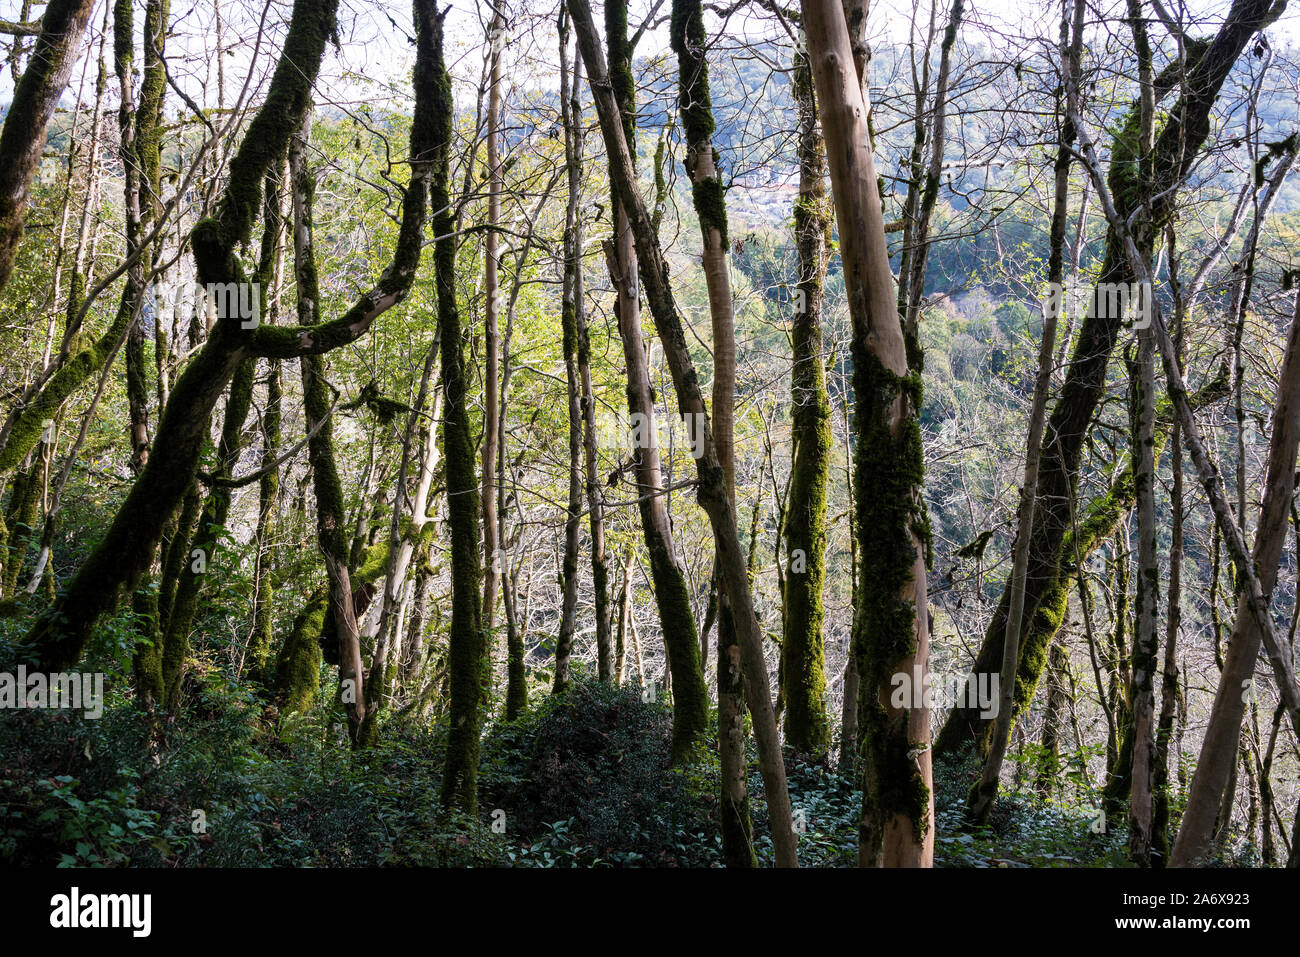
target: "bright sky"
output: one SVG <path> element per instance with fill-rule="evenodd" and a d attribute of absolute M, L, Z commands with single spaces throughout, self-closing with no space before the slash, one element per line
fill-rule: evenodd
<path fill-rule="evenodd" d="M 272 36 L 262 38 L 256 79 L 264 83 L 277 48 L 290 0 L 172 0 L 173 38 L 168 42 L 169 65 L 175 80 L 195 99 L 212 106 L 218 102 L 218 86 L 224 87 L 222 101 L 228 105 L 238 96 L 253 57 L 260 20 L 264 17 Z M 412 60 L 410 3 L 391 0 L 342 0 L 340 11 L 342 50 L 328 52 L 320 83 L 322 99 L 383 106 L 385 85 L 393 92 L 389 105 L 398 106 L 410 97 L 406 81 Z M 1059 17 L 1058 0 L 967 0 L 963 35 L 969 40 L 983 36 L 995 50 L 1007 48 L 999 33 L 1055 39 Z M 555 62 L 557 0 L 539 0 L 533 8 L 546 11 L 545 19 L 523 26 L 532 33 L 523 37 L 518 23 L 507 56 L 507 77 L 514 85 L 551 82 L 546 64 Z M 482 66 L 483 23 L 490 9 L 476 0 L 450 0 L 452 11 L 448 18 L 448 59 L 454 77 L 476 81 Z M 869 26 L 874 42 L 906 40 L 911 16 L 910 0 L 878 0 L 872 6 Z M 725 24 L 725 36 L 739 40 L 774 36 L 779 28 L 767 13 L 751 8 L 737 12 Z M 1277 44 L 1300 52 L 1300 3 L 1295 3 L 1269 32 Z M 1169 10 L 1185 5 L 1206 19 L 1201 34 L 1211 31 L 1230 6 L 1230 0 L 1165 0 Z M 660 26 L 648 33 L 638 52 L 643 55 L 667 52 L 667 0 L 663 1 L 656 16 Z M 83 88 L 87 101 L 93 96 L 95 58 L 92 54 L 74 69 L 69 91 Z M 96 55 L 104 18 L 104 0 L 99 0 L 86 50 Z M 629 20 L 634 30 L 643 22 L 654 0 L 631 0 Z M 0 19 L 18 19 L 22 0 L 0 0 Z M 224 23 L 224 57 L 214 56 L 218 3 Z M 9 99 L 13 81 L 6 69 L 0 73 L 0 102 Z M 1100 0 L 1109 15 L 1123 16 L 1124 0 Z M 951 0 L 940 0 L 940 28 Z M 135 0 L 138 20 L 143 18 L 143 0 Z M 177 109 L 176 97 L 169 91 L 170 109 Z M 111 73 L 111 41 L 107 56 Z M 513 7 L 521 0 L 506 0 Z"/>

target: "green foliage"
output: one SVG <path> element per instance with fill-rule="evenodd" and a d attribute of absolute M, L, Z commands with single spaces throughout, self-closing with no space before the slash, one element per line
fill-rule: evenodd
<path fill-rule="evenodd" d="M 474 819 L 438 812 L 439 762 L 433 758 L 445 747 L 445 729 L 393 732 L 364 761 L 354 760 L 344 732 L 327 711 L 312 720 L 273 725 L 273 715 L 245 690 L 210 676 L 161 746 L 150 742 L 147 723 L 130 702 L 114 699 L 99 722 L 60 712 L 19 711 L 0 722 L 0 804 L 4 807 L 0 859 L 11 864 L 101 866 L 371 866 L 383 865 L 488 866 L 505 863 L 503 843 Z"/>
<path fill-rule="evenodd" d="M 718 772 L 713 751 L 697 751 L 692 759 L 670 769 L 671 714 L 663 704 L 643 702 L 638 688 L 616 688 L 579 672 L 564 693 L 548 697 L 515 723 L 497 725 L 484 740 L 481 807 L 501 807 L 513 842 L 523 842 L 512 858 L 521 864 L 630 866 L 707 866 L 719 860 L 720 847 L 711 815 Z"/>

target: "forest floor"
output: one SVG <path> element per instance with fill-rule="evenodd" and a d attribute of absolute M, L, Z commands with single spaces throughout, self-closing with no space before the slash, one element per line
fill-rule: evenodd
<path fill-rule="evenodd" d="M 190 685 L 185 712 L 160 730 L 161 742 L 151 745 L 144 720 L 129 700 L 110 698 L 100 721 L 65 712 L 14 711 L 0 725 L 0 860 L 27 865 L 204 867 L 225 866 L 721 866 L 721 848 L 715 820 L 718 766 L 711 742 L 685 767 L 668 768 L 669 710 L 661 703 L 644 703 L 636 688 L 616 689 L 580 674 L 565 695 L 538 694 L 530 711 L 516 722 L 491 724 L 484 733 L 477 816 L 443 815 L 438 802 L 446 723 L 393 716 L 385 726 L 379 747 L 361 756 L 351 753 L 336 717 L 323 707 L 304 720 L 284 720 L 246 687 L 229 684 L 215 671 Z M 1064 804 L 1014 790 L 999 801 L 989 828 L 969 834 L 958 827 L 969 776 L 940 768 L 936 783 L 936 865 L 973 867 L 1126 866 L 1122 828 L 1100 827 L 1100 815 L 1084 803 Z M 847 778 L 823 766 L 791 763 L 788 774 L 803 866 L 855 866 L 860 795 Z M 759 863 L 771 863 L 761 779 L 755 769 L 749 785 Z"/>

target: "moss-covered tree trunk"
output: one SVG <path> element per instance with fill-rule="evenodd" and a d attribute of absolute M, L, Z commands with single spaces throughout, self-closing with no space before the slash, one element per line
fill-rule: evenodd
<path fill-rule="evenodd" d="M 786 570 L 783 617 L 782 674 L 785 711 L 784 728 L 786 744 L 796 752 L 814 760 L 825 760 L 830 748 L 830 723 L 824 700 L 826 690 L 823 595 L 825 584 L 826 512 L 832 442 L 830 398 L 827 391 L 822 333 L 822 316 L 832 214 L 826 183 L 826 155 L 817 115 L 811 68 L 806 51 L 796 51 L 792 85 L 799 116 L 798 149 L 800 163 L 799 196 L 793 211 L 798 259 L 798 285 L 793 299 L 791 405 L 793 453 L 785 522 Z"/>
<path fill-rule="evenodd" d="M 715 127 L 706 54 L 708 42 L 700 0 L 673 0 L 670 26 L 671 42 L 678 61 L 679 109 L 686 146 L 685 171 L 692 187 L 692 201 L 701 229 L 702 261 L 711 320 L 713 364 L 711 424 L 719 461 L 725 476 L 734 523 L 735 519 L 735 468 L 734 437 L 736 360 L 735 321 L 727 258 L 728 244 L 725 194 L 713 141 Z M 715 575 L 718 609 L 718 701 L 721 784 L 720 809 L 724 859 L 730 867 L 755 867 L 748 797 L 745 752 L 743 674 L 730 599 L 724 581 Z"/>
<path fill-rule="evenodd" d="M 1132 187 L 1139 108 L 1135 103 L 1113 141 L 1110 179 L 1119 217 L 1127 220 L 1150 195 L 1155 197 L 1150 213 L 1151 233 L 1157 235 L 1179 202 L 1177 187 L 1198 156 L 1210 128 L 1210 116 L 1220 90 L 1242 50 L 1256 32 L 1275 20 L 1283 9 L 1271 0 L 1237 0 L 1212 40 L 1189 42 L 1185 61 L 1175 61 L 1155 78 L 1156 103 L 1176 90 L 1179 96 L 1157 136 L 1152 164 L 1156 179 L 1148 196 Z M 1039 491 L 1041 508 L 1036 509 L 1026 581 L 1024 618 L 1031 623 L 1046 589 L 1055 581 L 1060 564 L 1070 556 L 1061 548 L 1068 528 L 1082 450 L 1105 386 L 1107 362 L 1123 327 L 1123 318 L 1094 293 L 1088 312 L 1081 323 L 1065 378 L 1044 433 Z M 939 757 L 955 759 L 985 747 L 992 722 L 976 707 L 960 704 L 952 709 L 934 743 Z M 971 681 L 985 681 L 997 670 L 1002 657 L 1009 589 L 1005 589 L 972 668 Z M 1134 276 L 1115 229 L 1108 226 L 1098 284 L 1129 282 Z M 1034 688 L 1045 660 L 1046 645 L 1026 646 L 1021 651 L 1021 673 L 1016 697 Z M 1022 624 L 1022 634 L 1028 634 L 1033 625 Z"/>
<path fill-rule="evenodd" d="M 896 673 L 923 689 L 928 667 L 929 625 L 926 584 L 930 542 L 922 490 L 923 467 L 920 431 L 920 353 L 915 339 L 904 335 L 885 239 L 883 215 L 866 121 L 867 109 L 854 65 L 850 34 L 843 10 L 834 0 L 805 0 L 801 9 L 826 143 L 853 333 L 852 347 L 857 439 L 854 482 L 858 516 L 862 614 L 855 645 L 861 679 L 860 704 L 864 785 L 858 861 L 869 866 L 931 866 L 934 840 L 929 741 L 929 712 L 925 695 L 909 695 L 901 702 L 891 696 Z"/>
<path fill-rule="evenodd" d="M 261 466 L 264 473 L 259 482 L 258 524 L 256 534 L 257 551 L 254 590 L 254 613 L 246 655 L 246 664 L 249 673 L 255 680 L 266 682 L 270 677 L 274 636 L 274 611 L 273 570 L 275 566 L 275 541 L 278 529 L 278 504 L 280 476 L 276 462 L 281 450 L 282 405 L 283 401 L 280 362 L 272 359 L 266 366 L 267 382 L 266 404 L 261 416 L 263 442 Z"/>
<path fill-rule="evenodd" d="M 662 477 L 652 388 L 640 324 L 639 272 L 638 251 L 628 216 L 628 206 L 641 198 L 625 196 L 611 170 L 611 190 L 615 214 L 614 237 L 605 248 L 616 293 L 615 312 L 627 367 L 627 395 L 636 446 L 633 450 L 639 510 L 671 678 L 673 709 L 672 754 L 675 761 L 683 760 L 708 727 L 708 701 L 689 592 L 675 552 L 671 523 L 662 491 Z M 619 111 L 621 129 L 631 157 L 635 135 L 635 86 L 632 70 L 632 50 L 628 37 L 626 6 L 616 3 L 605 3 L 606 36 L 612 73 L 608 79 Z M 596 82 L 590 61 L 584 53 L 589 76 Z M 578 14 L 570 5 L 576 24 Z"/>
<path fill-rule="evenodd" d="M 0 599 L 12 596 L 17 588 L 30 546 L 35 534 L 41 502 L 42 476 L 49 447 L 45 446 L 38 452 L 34 452 L 15 476 L 5 511 L 4 523 L 8 531 L 3 569 L 0 579 Z"/>
<path fill-rule="evenodd" d="M 985 825 L 998 791 L 1000 773 L 1015 716 L 1015 686 L 1019 666 L 1031 534 L 1038 503 L 1038 487 L 1043 429 L 1050 387 L 1057 325 L 1064 298 L 1054 292 L 1063 288 L 1065 231 L 1067 226 L 1070 155 L 1074 137 L 1073 127 L 1058 103 L 1060 139 L 1054 170 L 1054 197 L 1049 239 L 1048 295 L 1045 310 L 1030 417 L 1009 589 L 1009 612 L 1005 618 L 1003 656 L 999 673 L 998 706 L 992 740 L 979 778 L 968 798 L 967 819 L 972 823 Z M 1062 76 L 1068 76 L 1078 69 L 1082 26 L 1081 18 L 1076 22 L 1076 41 L 1071 42 L 1071 20 L 1063 13 L 1059 51 Z M 951 48 L 952 30 L 945 37 L 940 89 L 946 88 L 947 56 Z M 915 282 L 923 281 L 924 248 L 917 251 L 922 268 L 912 274 Z M 937 184 L 938 170 L 932 166 L 927 189 Z M 956 0 L 953 17 L 960 18 L 961 0 Z M 912 300 L 919 306 L 919 291 L 912 289 Z M 928 219 L 920 223 L 921 230 L 928 229 Z M 1081 4 L 1074 9 L 1081 16 Z"/>
<path fill-rule="evenodd" d="M 358 620 L 353 600 L 346 509 L 336 459 L 333 432 L 331 390 L 325 379 L 324 359 L 316 355 L 301 357 L 300 362 L 309 461 L 316 508 L 317 539 L 329 582 L 328 621 L 336 633 L 326 636 L 327 643 L 336 649 L 339 672 L 338 702 L 346 715 L 351 739 L 356 744 L 365 715 L 365 686 Z M 310 138 L 311 118 L 309 110 L 288 149 L 293 216 L 294 263 L 299 324 L 312 327 L 319 317 L 320 297 L 313 242 L 314 175 L 307 166 L 305 154 Z"/>
<path fill-rule="evenodd" d="M 598 658 L 598 676 L 604 681 L 616 681 L 612 633 L 612 605 L 610 591 L 610 560 L 606 549 L 604 503 L 599 465 L 595 401 L 591 368 L 591 343 L 586 311 L 585 307 L 576 311 L 578 344 L 577 356 L 581 390 L 581 407 L 583 419 L 584 479 L 590 539 L 596 639 Z M 576 117 L 581 116 L 581 105 L 575 83 L 570 114 Z M 574 124 L 574 131 L 577 138 L 577 156 L 581 159 L 583 138 L 581 124 Z"/>
<path fill-rule="evenodd" d="M 1139 866 L 1151 866 L 1155 724 L 1154 694 L 1159 642 L 1157 627 L 1159 582 L 1155 496 L 1155 439 L 1156 390 L 1153 333 L 1149 325 L 1137 332 L 1136 373 L 1132 379 L 1136 396 L 1132 435 L 1138 533 L 1138 570 L 1135 629 L 1129 699 L 1132 712 L 1133 737 L 1129 815 L 1128 851 L 1130 859 Z M 1152 55 L 1140 0 L 1128 0 L 1128 18 L 1137 55 L 1139 88 L 1139 150 L 1138 183 L 1144 194 L 1154 178 L 1151 166 L 1155 116 Z M 1139 220 L 1138 231 L 1149 228 Z M 1142 289 L 1140 298 L 1152 295 Z"/>
<path fill-rule="evenodd" d="M 94 4 L 92 0 L 49 0 L 41 18 L 41 27 L 25 71 L 17 81 L 0 137 L 0 291 L 4 287 L 13 268 L 27 212 L 29 189 L 40 162 L 49 123 L 68 82 L 72 68 L 80 57 L 82 37 Z"/>
<path fill-rule="evenodd" d="M 479 495 L 473 443 L 468 418 L 463 334 L 456 295 L 456 264 L 457 242 L 449 189 L 450 155 L 453 139 L 453 100 L 443 52 L 443 14 L 438 14 L 435 2 L 431 12 L 423 15 L 432 45 L 432 75 L 419 81 L 428 84 L 433 106 L 433 225 L 435 237 L 435 279 L 441 342 L 441 381 L 444 394 L 443 437 L 452 584 L 452 608 L 449 639 L 450 728 L 441 793 L 442 805 L 473 813 L 476 807 L 481 718 L 487 677 L 488 646 L 481 616 L 481 555 L 478 525 Z"/>
<path fill-rule="evenodd" d="M 190 634 L 194 624 L 207 575 L 219 569 L 218 552 L 223 543 L 232 492 L 228 486 L 217 484 L 209 491 L 180 573 L 163 640 L 162 667 L 165 707 L 174 712 L 179 709 L 181 684 L 185 658 L 188 653 Z M 230 476 L 241 451 L 243 425 L 251 407 L 255 361 L 246 358 L 240 364 L 231 382 L 217 453 L 219 465 L 215 475 L 221 479 Z"/>
<path fill-rule="evenodd" d="M 175 384 L 159 424 L 151 456 L 100 543 L 71 580 L 54 606 L 33 625 L 26 638 L 27 654 L 44 670 L 65 670 L 77 662 L 96 620 L 115 604 L 122 585 L 136 582 L 151 562 L 165 523 L 175 510 L 197 470 L 209 415 L 255 339 L 234 316 L 215 323 L 211 336 Z M 296 0 L 283 48 L 265 100 L 230 163 L 227 185 L 213 217 L 201 221 L 190 235 L 201 284 L 222 284 L 244 280 L 234 250 L 248 238 L 259 208 L 262 179 L 271 163 L 284 151 L 305 110 L 328 36 L 334 31 L 336 0 Z M 320 337 L 326 347 L 344 333 L 340 330 Z M 295 330 L 289 343 L 303 342 Z"/>
<path fill-rule="evenodd" d="M 766 793 L 776 864 L 785 867 L 798 866 L 794 827 L 763 644 L 724 471 L 714 445 L 705 403 L 668 278 L 668 268 L 651 218 L 637 190 L 635 172 L 626 131 L 627 117 L 621 109 L 598 38 L 588 0 L 570 0 L 570 9 L 593 94 L 610 164 L 611 178 L 630 225 L 655 324 L 663 344 L 681 414 L 695 424 L 698 499 L 712 527 L 720 578 L 731 599 L 741 653 L 745 685 Z M 691 622 L 689 654 L 698 667 L 699 660 Z"/>

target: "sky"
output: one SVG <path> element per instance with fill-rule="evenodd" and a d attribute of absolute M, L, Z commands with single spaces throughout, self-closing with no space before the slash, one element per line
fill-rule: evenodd
<path fill-rule="evenodd" d="M 176 83 L 204 105 L 230 104 L 239 97 L 251 63 L 258 64 L 244 98 L 256 98 L 272 67 L 290 0 L 229 0 L 172 0 L 173 35 L 168 44 L 169 67 Z M 354 108 L 363 103 L 376 107 L 404 108 L 410 97 L 407 79 L 413 56 L 410 4 L 404 0 L 340 0 L 340 50 L 328 52 L 319 83 L 320 100 Z M 1055 38 L 1060 9 L 1057 0 L 967 0 L 965 39 L 985 38 L 994 49 L 1005 48 L 1006 41 L 995 38 L 998 33 L 1016 32 L 1046 39 Z M 525 26 L 515 22 L 512 41 L 507 50 L 507 79 L 514 86 L 553 82 L 556 37 L 555 16 L 560 0 L 541 0 L 535 9 L 547 10 L 547 17 Z M 490 11 L 477 0 L 451 0 L 447 28 L 447 54 L 453 77 L 475 83 L 482 69 L 484 22 Z M 910 0 L 877 0 L 872 6 L 868 29 L 874 42 L 906 40 L 910 23 Z M 768 15 L 753 8 L 737 12 L 723 23 L 710 14 L 712 32 L 720 34 L 721 41 L 768 38 L 780 29 Z M 70 105 L 79 89 L 87 102 L 93 96 L 95 61 L 104 24 L 105 0 L 99 0 L 85 46 L 89 55 L 74 69 L 65 105 Z M 1207 34 L 1230 6 L 1231 0 L 1164 0 L 1169 9 L 1184 3 L 1206 21 L 1199 33 Z M 1291 3 L 1291 8 L 1269 31 L 1275 42 L 1300 49 L 1300 3 Z M 662 2 L 656 15 L 657 27 L 648 32 L 637 53 L 648 55 L 667 53 L 667 2 Z M 643 22 L 654 0 L 631 0 L 629 21 L 634 30 Z M 0 19 L 18 19 L 22 0 L 0 0 Z M 223 22 L 223 56 L 214 55 L 218 2 Z M 0 71 L 0 103 L 13 95 L 9 70 Z M 1108 11 L 1121 16 L 1125 0 L 1101 0 Z M 258 26 L 264 17 L 271 29 L 258 41 Z M 950 0 L 941 0 L 940 28 Z M 179 100 L 168 91 L 172 109 L 179 109 Z M 143 11 L 143 0 L 136 0 L 137 11 Z"/>

